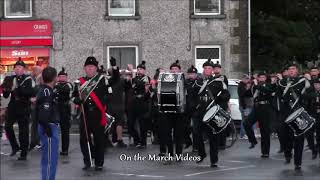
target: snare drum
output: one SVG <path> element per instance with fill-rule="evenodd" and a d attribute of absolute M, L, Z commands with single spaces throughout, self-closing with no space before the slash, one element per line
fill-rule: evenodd
<path fill-rule="evenodd" d="M 219 105 L 215 105 L 209 109 L 205 114 L 203 118 L 203 122 L 209 126 L 213 131 L 213 134 L 218 134 L 220 133 L 228 126 L 231 121 L 231 115 L 220 107 Z"/>
<path fill-rule="evenodd" d="M 303 107 L 301 107 L 292 113 L 285 121 L 285 122 L 293 131 L 295 136 L 299 136 L 303 134 L 313 126 L 315 122 L 315 119 L 308 114 L 307 111 L 305 111 Z"/>

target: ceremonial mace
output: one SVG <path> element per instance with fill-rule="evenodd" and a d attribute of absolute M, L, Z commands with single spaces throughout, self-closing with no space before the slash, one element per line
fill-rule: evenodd
<path fill-rule="evenodd" d="M 88 133 L 86 120 L 84 108 L 83 104 L 81 101 L 81 107 L 80 107 L 81 109 L 83 120 L 84 125 L 85 133 L 86 136 L 88 149 L 90 162 L 90 166 L 93 167 L 93 163 L 92 159 L 90 146 L 89 139 L 89 135 Z M 79 84 L 80 86 L 80 82 L 81 81 L 77 80 L 74 82 L 77 88 L 78 88 L 78 92 L 80 100 L 82 101 L 81 92 L 80 94 Z"/>

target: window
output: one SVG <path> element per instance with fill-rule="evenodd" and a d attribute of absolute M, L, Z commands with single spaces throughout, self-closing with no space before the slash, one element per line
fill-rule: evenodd
<path fill-rule="evenodd" d="M 108 16 L 135 16 L 135 0 L 108 0 Z"/>
<path fill-rule="evenodd" d="M 213 45 L 200 45 L 195 47 L 195 65 L 198 70 L 198 72 L 202 72 L 203 68 L 202 67 L 203 63 L 207 61 L 210 58 L 215 64 L 218 60 L 219 61 L 221 65 L 221 46 Z"/>
<path fill-rule="evenodd" d="M 6 18 L 21 18 L 32 17 L 32 0 L 4 0 L 5 19 Z"/>
<path fill-rule="evenodd" d="M 229 92 L 231 97 L 229 98 L 232 99 L 238 99 L 239 98 L 238 95 L 238 86 L 236 85 L 230 85 L 228 86 L 228 90 Z"/>
<path fill-rule="evenodd" d="M 194 14 L 197 15 L 220 15 L 221 13 L 221 0 L 194 0 Z"/>
<path fill-rule="evenodd" d="M 108 67 L 110 66 L 109 63 L 110 58 L 113 57 L 116 59 L 117 65 L 120 69 L 126 69 L 128 64 L 132 64 L 134 68 L 135 67 L 136 67 L 138 63 L 138 46 L 107 46 L 107 61 Z"/>

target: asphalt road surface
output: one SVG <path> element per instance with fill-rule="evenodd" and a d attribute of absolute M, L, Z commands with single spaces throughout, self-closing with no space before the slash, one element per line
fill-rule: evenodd
<path fill-rule="evenodd" d="M 70 153 L 68 157 L 59 157 L 59 161 L 56 180 L 76 180 L 129 179 L 137 179 L 141 180 L 146 179 L 188 179 L 192 180 L 199 179 L 203 179 L 232 180 L 236 179 L 243 180 L 320 180 L 320 160 L 311 160 L 311 152 L 307 150 L 304 152 L 302 172 L 298 173 L 294 171 L 294 164 L 284 165 L 284 157 L 276 152 L 279 146 L 277 140 L 273 139 L 272 141 L 270 159 L 260 159 L 260 144 L 254 149 L 248 150 L 249 143 L 245 140 L 238 140 L 233 147 L 224 151 L 220 152 L 219 159 L 218 168 L 210 168 L 208 156 L 201 164 L 197 164 L 191 159 L 198 155 L 191 153 L 191 148 L 184 151 L 184 155 L 189 156 L 189 160 L 168 164 L 164 161 L 157 161 L 152 157 L 160 152 L 158 145 L 148 145 L 147 149 L 138 149 L 131 147 L 123 149 L 114 147 L 107 150 L 105 154 L 105 162 L 103 171 L 99 172 L 92 170 L 86 172 L 82 170 L 83 165 L 82 156 L 79 145 L 79 136 L 75 133 L 71 138 Z M 31 151 L 28 156 L 28 160 L 24 162 L 17 161 L 15 157 L 9 157 L 8 155 L 11 151 L 8 141 L 2 139 L 1 144 L 1 176 L 0 180 L 35 180 L 40 179 L 40 150 L 35 150 Z M 124 141 L 128 144 L 128 138 Z M 140 158 L 137 160 L 138 154 Z M 209 153 L 207 148 L 207 155 Z"/>

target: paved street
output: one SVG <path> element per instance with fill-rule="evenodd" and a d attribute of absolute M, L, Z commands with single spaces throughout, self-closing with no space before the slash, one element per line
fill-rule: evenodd
<path fill-rule="evenodd" d="M 277 140 L 272 141 L 271 159 L 260 159 L 260 147 L 258 146 L 253 150 L 248 150 L 248 143 L 244 140 L 239 140 L 232 148 L 220 153 L 220 157 L 219 168 L 214 169 L 209 167 L 209 160 L 208 156 L 201 165 L 191 161 L 174 162 L 170 165 L 165 165 L 164 162 L 148 160 L 148 155 L 158 154 L 158 145 L 149 145 L 147 149 L 143 150 L 139 150 L 134 148 L 121 149 L 115 148 L 108 149 L 105 158 L 105 165 L 102 172 L 97 172 L 93 171 L 85 172 L 80 169 L 83 167 L 82 158 L 78 142 L 78 135 L 71 135 L 71 149 L 69 157 L 60 157 L 57 174 L 57 179 L 62 180 L 72 180 L 85 179 L 90 180 L 109 179 L 223 179 L 227 180 L 236 179 L 246 180 L 250 179 L 255 180 L 259 179 L 278 180 L 320 180 L 320 175 L 319 160 L 311 161 L 311 152 L 307 151 L 304 154 L 303 169 L 302 173 L 295 173 L 293 164 L 289 165 L 284 165 L 284 160 L 282 156 L 277 154 L 278 144 Z M 40 153 L 37 149 L 30 153 L 26 162 L 20 162 L 16 161 L 16 157 L 11 157 L 1 154 L 1 180 L 13 180 L 17 179 L 30 180 L 35 180 L 40 178 L 40 170 L 39 166 L 40 160 Z M 10 153 L 10 147 L 7 141 L 1 141 L 1 152 Z M 141 157 L 145 156 L 147 160 L 141 161 L 134 161 L 133 157 L 139 153 Z M 120 161 L 121 154 L 132 157 L 132 161 Z M 189 148 L 184 152 L 192 151 Z M 193 153 L 188 153 L 190 157 Z"/>

